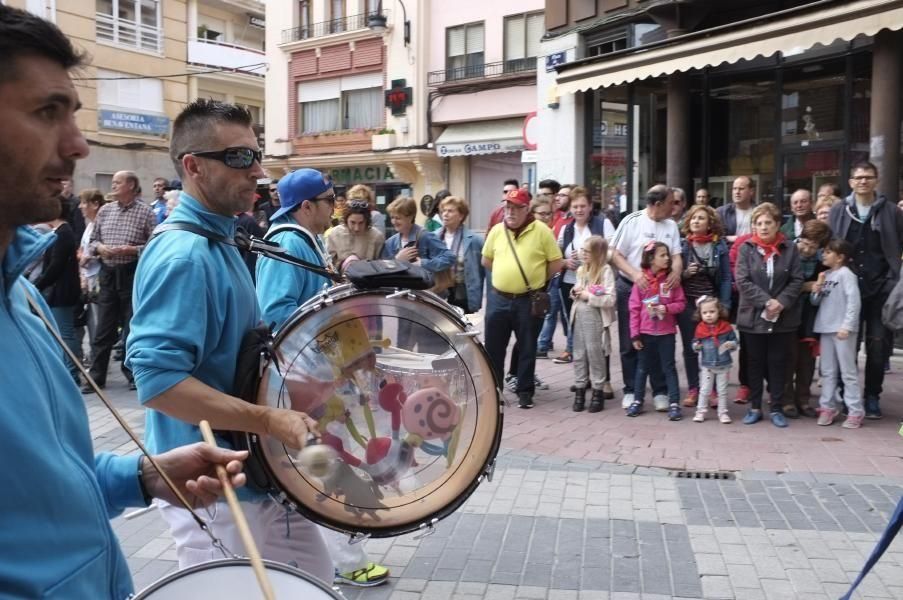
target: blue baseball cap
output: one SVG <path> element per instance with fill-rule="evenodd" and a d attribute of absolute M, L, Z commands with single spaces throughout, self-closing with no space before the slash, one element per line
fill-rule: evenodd
<path fill-rule="evenodd" d="M 311 200 L 333 187 L 331 179 L 325 174 L 317 170 L 308 168 L 302 168 L 290 173 L 279 180 L 277 186 L 281 206 L 270 218 L 271 222 L 293 210 L 305 200 Z"/>

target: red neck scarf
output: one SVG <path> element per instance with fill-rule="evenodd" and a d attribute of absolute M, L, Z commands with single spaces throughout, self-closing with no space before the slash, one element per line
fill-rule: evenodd
<path fill-rule="evenodd" d="M 759 238 L 757 234 L 751 235 L 753 236 L 748 239 L 764 252 L 764 260 L 766 261 L 773 255 L 780 255 L 779 245 L 786 240 L 783 233 L 778 231 L 772 243 L 766 243 Z"/>
<path fill-rule="evenodd" d="M 661 286 L 667 278 L 668 274 L 668 270 L 661 271 L 657 274 L 654 274 L 651 269 L 643 269 L 644 276 L 649 284 L 647 290 L 650 295 L 659 294 Z"/>
<path fill-rule="evenodd" d="M 730 323 L 720 318 L 713 326 L 703 322 L 699 322 L 696 328 L 694 336 L 697 339 L 701 340 L 707 338 L 712 338 L 717 348 L 719 344 L 717 336 L 729 333 L 732 329 Z"/>
<path fill-rule="evenodd" d="M 711 243 L 717 240 L 717 236 L 711 233 L 701 234 L 696 233 L 694 234 L 689 234 L 686 238 L 689 242 L 702 244 L 705 243 Z"/>

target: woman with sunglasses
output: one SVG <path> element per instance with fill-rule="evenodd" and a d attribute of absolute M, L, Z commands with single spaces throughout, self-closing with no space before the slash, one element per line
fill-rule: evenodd
<path fill-rule="evenodd" d="M 341 218 L 341 223 L 332 229 L 326 239 L 326 247 L 332 259 L 332 263 L 343 272 L 349 264 L 357 260 L 372 260 L 379 257 L 385 242 L 384 234 L 373 226 L 369 203 L 365 200 L 356 199 L 347 202 Z"/>

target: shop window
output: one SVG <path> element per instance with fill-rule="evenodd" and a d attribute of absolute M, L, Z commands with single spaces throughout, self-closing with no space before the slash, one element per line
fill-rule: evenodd
<path fill-rule="evenodd" d="M 446 81 L 478 77 L 482 77 L 484 73 L 485 54 L 484 49 L 484 24 L 482 22 L 446 28 Z"/>
<path fill-rule="evenodd" d="M 136 49 L 162 53 L 162 32 L 159 0 L 96 0 L 96 38 L 118 45 Z"/>
<path fill-rule="evenodd" d="M 782 143 L 805 147 L 817 142 L 842 141 L 844 133 L 845 60 L 837 60 L 815 63 L 784 70 L 782 97 Z"/>
<path fill-rule="evenodd" d="M 770 73 L 767 79 L 745 78 L 737 75 L 720 78 L 712 78 L 710 82 L 710 94 L 709 183 L 731 180 L 739 175 L 758 175 L 757 195 L 761 201 L 780 201 L 780 193 L 776 199 L 774 185 L 776 95 L 775 82 Z"/>
<path fill-rule="evenodd" d="M 504 72 L 517 72 L 535 69 L 541 39 L 544 33 L 544 15 L 541 11 L 505 17 L 504 24 Z"/>

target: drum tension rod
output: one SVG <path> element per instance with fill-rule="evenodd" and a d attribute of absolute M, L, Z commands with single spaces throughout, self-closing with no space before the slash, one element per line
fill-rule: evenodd
<path fill-rule="evenodd" d="M 371 537 L 371 534 L 367 533 L 354 532 L 349 535 L 349 545 L 354 545 L 362 542 L 366 540 Z"/>
<path fill-rule="evenodd" d="M 434 534 L 436 530 L 435 526 L 438 522 L 438 518 L 433 518 L 427 523 L 421 523 L 419 526 L 420 533 L 414 535 L 412 539 L 417 540 L 427 537 Z"/>
<path fill-rule="evenodd" d="M 484 475 L 488 482 L 492 482 L 496 465 L 495 459 L 491 461 L 487 466 L 479 480 L 481 480 Z"/>
<path fill-rule="evenodd" d="M 408 295 L 410 299 L 416 299 L 416 295 L 408 290 L 399 290 L 387 295 L 387 299 L 393 299 Z"/>

